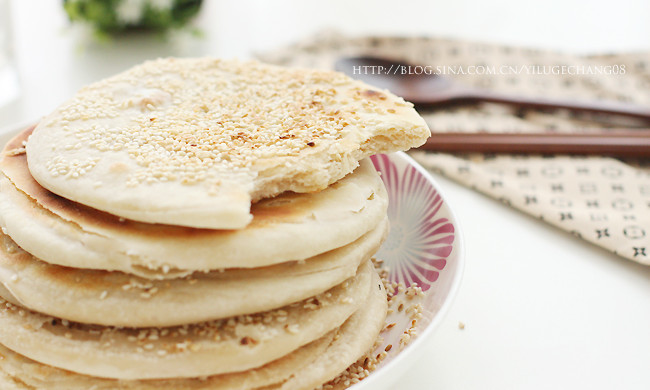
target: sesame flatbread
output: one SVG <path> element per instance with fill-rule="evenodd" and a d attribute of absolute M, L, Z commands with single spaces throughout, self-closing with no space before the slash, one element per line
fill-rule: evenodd
<path fill-rule="evenodd" d="M 297 372 L 285 381 L 270 386 L 266 386 L 258 390 L 312 390 L 338 376 L 348 367 L 370 351 L 384 326 L 387 312 L 387 298 L 385 288 L 376 272 L 373 274 L 372 289 L 366 304 L 340 328 L 335 338 L 325 351 L 314 361 L 303 369 Z"/>
<path fill-rule="evenodd" d="M 202 58 L 198 59 L 161 59 L 144 63 L 118 75 L 86 87 L 40 122 L 26 145 L 29 170 L 42 186 L 63 197 L 123 218 L 146 222 L 215 229 L 241 229 L 255 219 L 250 212 L 251 203 L 286 192 L 309 193 L 323 190 L 353 171 L 362 159 L 373 154 L 404 150 L 423 144 L 430 134 L 426 124 L 409 103 L 398 97 L 332 71 L 284 68 L 260 63 Z"/>
<path fill-rule="evenodd" d="M 150 280 L 119 272 L 70 268 L 49 264 L 34 257 L 20 248 L 7 236 L 0 232 L 0 286 L 5 286 L 4 292 L 0 288 L 0 296 L 35 311 L 77 322 L 114 326 L 142 327 L 179 325 L 271 310 L 322 293 L 356 274 L 358 266 L 367 260 L 378 250 L 389 228 L 386 219 L 380 226 L 348 245 L 303 261 L 253 269 L 234 269 L 194 274 L 188 277 L 165 280 Z"/>
<path fill-rule="evenodd" d="M 0 300 L 0 344 L 22 355 L 45 364 L 87 375 L 119 379 L 158 379 L 206 376 L 248 370 L 271 362 L 325 335 L 345 322 L 367 299 L 370 293 L 372 276 L 375 272 L 371 262 L 367 261 L 359 269 L 357 275 L 334 288 L 309 299 L 268 312 L 176 327 L 160 328 L 118 328 L 86 325 L 46 316 Z"/>
<path fill-rule="evenodd" d="M 241 372 L 210 376 L 203 378 L 189 378 L 149 380 L 121 380 L 93 377 L 45 365 L 18 354 L 0 344 L 0 387 L 4 390 L 115 390 L 158 390 L 162 389 L 179 390 L 250 390 L 288 379 L 291 375 L 304 369 L 321 355 L 330 344 L 334 336 L 339 329 L 330 332 L 325 336 L 302 347 L 291 353 L 261 367 Z"/>
<path fill-rule="evenodd" d="M 40 186 L 30 175 L 22 146 L 29 134 L 29 128 L 15 137 L 6 144 L 0 166 L 4 175 L 0 173 L 0 224 L 19 246 L 45 262 L 70 267 L 120 271 L 148 278 L 174 278 L 198 271 L 208 271 L 224 268 L 250 268 L 306 259 L 349 244 L 376 227 L 385 219 L 388 199 L 383 183 L 369 160 L 364 160 L 354 172 L 326 189 L 314 194 L 287 193 L 258 202 L 251 208 L 255 219 L 243 230 L 209 230 L 134 222 L 92 209 L 58 196 Z"/>
<path fill-rule="evenodd" d="M 152 390 L 163 389 L 186 390 L 230 390 L 273 389 L 310 390 L 330 380 L 371 348 L 384 324 L 386 312 L 386 294 L 377 277 L 373 275 L 373 289 L 366 301 L 340 328 L 332 331 L 325 336 L 293 352 L 262 367 L 242 372 L 212 376 L 201 379 L 192 378 L 156 380 L 117 380 L 92 377 L 45 365 L 18 354 L 0 344 L 0 388 L 7 389 L 30 390 L 35 388 L 43 390 L 110 390 Z"/>

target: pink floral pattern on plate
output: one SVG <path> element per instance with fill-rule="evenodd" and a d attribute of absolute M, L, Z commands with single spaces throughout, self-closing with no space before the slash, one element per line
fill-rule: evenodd
<path fill-rule="evenodd" d="M 403 348 L 402 339 L 412 323 L 413 318 L 408 309 L 394 310 L 387 315 L 386 323 L 393 325 L 381 333 L 382 342 L 373 353 L 378 354 L 389 350 L 386 357 L 377 369 L 366 379 L 352 386 L 349 390 L 387 390 L 400 389 L 398 376 L 417 360 L 425 345 L 423 341 L 433 333 L 448 310 L 459 286 L 463 267 L 463 253 L 462 236 L 454 215 L 435 181 L 426 170 L 404 153 L 371 156 L 376 169 L 380 172 L 389 195 L 389 205 L 388 214 L 391 226 L 390 234 L 376 256 L 384 261 L 389 269 L 389 276 L 393 281 L 403 283 L 407 286 L 417 282 L 425 293 L 417 300 L 422 309 L 416 327 L 417 337 Z"/>
<path fill-rule="evenodd" d="M 447 259 L 452 251 L 455 234 L 454 224 L 441 211 L 444 202 L 438 191 L 424 174 L 403 159 L 396 159 L 386 155 L 377 155 L 370 157 L 376 168 L 380 173 L 389 195 L 388 215 L 391 224 L 389 236 L 376 256 L 388 262 L 392 281 L 401 282 L 408 286 L 416 282 L 425 292 L 436 281 L 447 264 Z"/>

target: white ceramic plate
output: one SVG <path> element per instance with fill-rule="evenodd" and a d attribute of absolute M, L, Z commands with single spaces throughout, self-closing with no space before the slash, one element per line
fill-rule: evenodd
<path fill-rule="evenodd" d="M 442 195 L 438 185 L 426 170 L 404 153 L 372 156 L 372 160 L 381 175 L 389 195 L 389 206 L 388 211 L 391 227 L 389 235 L 376 257 L 384 261 L 390 270 L 390 279 L 408 286 L 415 282 L 421 287 L 424 293 L 421 303 L 423 307 L 423 318 L 418 321 L 417 329 L 418 336 L 402 349 L 398 348 L 400 337 L 411 321 L 407 313 L 396 311 L 388 317 L 388 323 L 397 323 L 394 327 L 382 334 L 384 341 L 375 353 L 382 352 L 389 343 L 393 346 L 379 368 L 367 378 L 350 388 L 356 390 L 378 390 L 400 388 L 393 386 L 421 353 L 424 340 L 431 336 L 448 310 L 459 287 L 464 261 L 462 237 L 456 218 Z"/>

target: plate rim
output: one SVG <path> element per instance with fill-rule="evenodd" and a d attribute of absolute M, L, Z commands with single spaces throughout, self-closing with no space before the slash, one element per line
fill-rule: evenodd
<path fill-rule="evenodd" d="M 424 345 L 446 317 L 457 296 L 463 279 L 465 264 L 465 241 L 463 231 L 456 213 L 448 202 L 448 199 L 431 173 L 424 168 L 405 152 L 386 153 L 389 158 L 397 158 L 405 160 L 407 164 L 413 166 L 432 186 L 440 195 L 452 220 L 455 230 L 456 237 L 453 244 L 453 249 L 456 253 L 457 270 L 451 282 L 448 296 L 438 310 L 435 316 L 423 331 L 399 353 L 393 358 L 359 382 L 347 389 L 351 390 L 362 390 L 380 384 L 385 388 L 402 378 L 408 367 L 405 363 L 409 360 L 415 359 L 425 351 Z M 395 374 L 393 379 L 382 381 L 388 374 Z"/>

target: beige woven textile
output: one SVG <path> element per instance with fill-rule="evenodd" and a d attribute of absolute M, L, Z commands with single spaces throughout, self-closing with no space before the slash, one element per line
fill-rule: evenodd
<path fill-rule="evenodd" d="M 474 155 L 463 156 L 415 151 L 411 155 L 427 168 L 450 178 L 623 257 L 644 264 L 650 264 L 650 168 L 650 161 L 626 161 L 602 157 Z M 331 68 L 340 56 L 367 54 L 395 58 L 418 64 L 444 67 L 467 73 L 447 76 L 467 85 L 525 95 L 563 98 L 620 100 L 650 105 L 650 53 L 585 56 L 427 37 L 373 37 L 351 38 L 328 32 L 279 50 L 259 55 L 264 61 L 286 65 Z M 633 122 L 607 116 L 578 115 L 563 111 L 522 110 L 494 104 L 474 104 L 421 112 L 433 132 L 540 132 L 576 132 L 598 127 L 640 126 Z M 502 74 L 470 74 L 470 66 L 494 66 Z M 580 74 L 562 74 L 561 66 L 580 66 Z M 521 69 L 517 73 L 508 69 Z"/>

